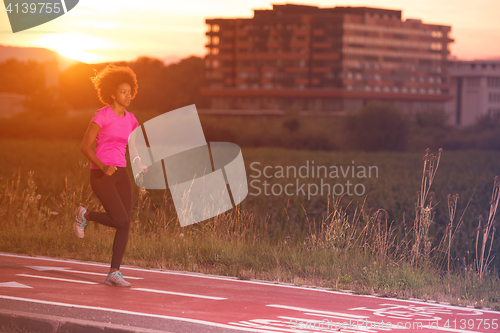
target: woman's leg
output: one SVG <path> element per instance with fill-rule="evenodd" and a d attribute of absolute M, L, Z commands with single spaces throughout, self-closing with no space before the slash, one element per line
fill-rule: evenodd
<path fill-rule="evenodd" d="M 113 245 L 113 253 L 111 265 L 111 270 L 119 270 L 123 256 L 127 245 L 130 226 L 132 203 L 132 195 L 131 184 L 127 173 L 126 168 L 118 168 L 113 175 L 109 176 L 105 175 L 101 170 L 95 169 L 91 170 L 90 184 L 93 191 L 100 201 L 105 209 L 106 213 L 92 211 L 88 211 L 88 220 L 96 222 L 116 229 Z"/>
<path fill-rule="evenodd" d="M 116 230 L 113 246 L 113 256 L 111 264 L 111 269 L 119 270 L 122 260 L 128 241 L 131 221 L 132 199 L 132 192 L 131 183 L 125 167 L 121 170 L 123 170 L 115 186 L 116 189 L 121 200 L 122 206 L 124 207 L 126 214 L 126 224 L 120 225 L 122 226 Z M 117 171 L 121 169 L 119 168 Z"/>

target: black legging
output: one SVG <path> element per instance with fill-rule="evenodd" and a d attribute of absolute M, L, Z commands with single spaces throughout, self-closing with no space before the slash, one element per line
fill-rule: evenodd
<path fill-rule="evenodd" d="M 96 222 L 116 229 L 113 245 L 113 252 L 111 264 L 111 268 L 119 269 L 127 245 L 131 219 L 132 201 L 132 191 L 131 184 L 126 167 L 117 167 L 117 170 L 110 176 L 106 175 L 99 169 L 90 169 L 90 184 L 93 191 L 104 207 L 106 213 L 93 211 L 88 211 L 88 220 Z"/>

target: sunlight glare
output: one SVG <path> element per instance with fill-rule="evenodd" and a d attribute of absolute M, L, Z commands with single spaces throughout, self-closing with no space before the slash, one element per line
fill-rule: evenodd
<path fill-rule="evenodd" d="M 113 49 L 114 47 L 114 43 L 106 39 L 88 35 L 81 33 L 70 33 L 66 34 L 54 34 L 41 36 L 41 37 L 33 43 L 38 46 L 54 50 L 55 51 L 62 55 L 82 62 L 90 63 L 102 60 L 102 56 L 91 52 L 92 50 L 99 51 Z"/>

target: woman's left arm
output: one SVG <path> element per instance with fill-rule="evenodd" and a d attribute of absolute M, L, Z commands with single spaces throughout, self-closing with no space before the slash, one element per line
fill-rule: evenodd
<path fill-rule="evenodd" d="M 134 130 L 131 134 L 130 139 L 128 144 L 129 144 L 130 149 L 129 149 L 131 161 L 137 166 L 142 174 L 146 174 L 147 172 L 147 166 L 143 165 L 138 153 L 135 145 L 136 135 L 135 131 Z"/>

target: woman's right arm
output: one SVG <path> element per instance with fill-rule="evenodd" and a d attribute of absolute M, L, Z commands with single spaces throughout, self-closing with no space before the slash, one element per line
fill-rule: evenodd
<path fill-rule="evenodd" d="M 116 169 L 116 166 L 108 166 L 98 159 L 91 147 L 95 140 L 101 128 L 96 123 L 91 121 L 83 139 L 81 146 L 81 150 L 83 154 L 87 157 L 87 159 L 100 168 L 104 173 L 108 175 L 112 175 Z"/>

